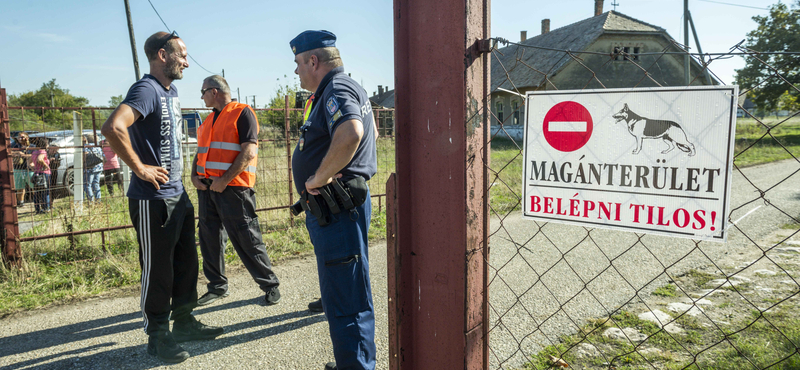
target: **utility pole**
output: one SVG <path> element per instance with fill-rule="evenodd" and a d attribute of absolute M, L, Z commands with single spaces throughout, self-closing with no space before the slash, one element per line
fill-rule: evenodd
<path fill-rule="evenodd" d="M 241 102 L 240 91 L 239 93 L 239 89 L 237 86 L 237 101 Z"/>
<path fill-rule="evenodd" d="M 222 70 L 222 75 L 223 79 L 225 77 L 225 73 L 223 68 Z"/>
<path fill-rule="evenodd" d="M 51 107 L 54 107 L 54 93 L 52 89 L 52 86 L 50 90 L 51 103 Z"/>
<path fill-rule="evenodd" d="M 129 0 L 124 0 L 125 7 L 128 25 L 129 35 L 132 51 L 133 62 L 135 71 L 136 81 L 140 80 L 140 74 L 138 62 L 138 58 L 136 48 L 135 38 L 133 28 L 129 3 Z"/>
<path fill-rule="evenodd" d="M 690 66 L 689 43 L 689 17 L 688 0 L 684 0 L 684 45 L 686 49 L 686 53 L 684 57 L 684 61 L 685 69 L 684 74 L 685 84 L 687 87 L 690 83 Z"/>

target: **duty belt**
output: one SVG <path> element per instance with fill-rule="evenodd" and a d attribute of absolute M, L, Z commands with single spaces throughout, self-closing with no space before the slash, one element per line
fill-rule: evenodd
<path fill-rule="evenodd" d="M 364 203 L 366 199 L 368 191 L 368 187 L 366 181 L 363 177 L 356 177 L 343 183 L 339 178 L 335 179 L 329 184 L 319 188 L 320 195 L 314 195 L 309 193 L 305 190 L 302 191 L 300 200 L 290 207 L 292 214 L 296 216 L 303 211 L 307 211 L 316 217 L 320 226 L 326 226 L 331 223 L 331 214 L 341 214 L 342 210 L 349 211 L 351 219 L 358 219 L 357 207 Z"/>

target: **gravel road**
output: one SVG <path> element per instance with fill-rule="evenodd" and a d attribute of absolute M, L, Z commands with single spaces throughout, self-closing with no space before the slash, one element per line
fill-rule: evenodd
<path fill-rule="evenodd" d="M 169 366 L 170 369 L 322 369 L 325 363 L 334 360 L 326 321 L 323 314 L 311 314 L 305 305 L 319 296 L 316 268 L 313 256 L 286 262 L 274 267 L 281 281 L 282 300 L 278 305 L 266 307 L 263 303 L 263 294 L 244 269 L 238 268 L 230 272 L 230 296 L 213 304 L 195 309 L 195 316 L 205 323 L 225 327 L 226 333 L 213 341 L 183 343 L 191 357 L 183 363 Z M 142 329 L 138 292 L 136 296 L 117 298 L 97 298 L 85 302 L 19 314 L 0 320 L 0 369 L 150 369 L 165 366 L 159 360 L 146 354 L 147 337 Z M 376 314 L 376 336 L 378 369 L 388 369 L 388 348 L 386 289 L 386 245 L 382 243 L 370 247 L 371 276 Z M 198 288 L 200 293 L 205 292 L 202 283 Z"/>

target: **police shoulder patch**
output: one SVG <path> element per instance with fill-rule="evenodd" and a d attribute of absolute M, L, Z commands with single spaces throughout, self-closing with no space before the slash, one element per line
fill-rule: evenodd
<path fill-rule="evenodd" d="M 341 111 L 337 111 L 332 117 L 328 124 L 329 128 L 331 128 L 341 117 Z"/>
<path fill-rule="evenodd" d="M 331 96 L 328 100 L 326 106 L 328 113 L 332 115 L 339 109 L 339 105 L 337 100 L 336 100 L 335 96 Z"/>

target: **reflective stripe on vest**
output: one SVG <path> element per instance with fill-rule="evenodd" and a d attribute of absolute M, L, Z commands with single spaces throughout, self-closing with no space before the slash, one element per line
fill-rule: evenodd
<path fill-rule="evenodd" d="M 197 147 L 197 153 L 207 153 L 211 149 L 219 149 L 230 150 L 240 152 L 241 150 L 241 145 L 232 143 L 224 142 L 211 142 L 208 147 Z"/>
<path fill-rule="evenodd" d="M 230 102 L 222 110 L 209 115 L 197 130 L 198 142 L 196 170 L 197 174 L 207 178 L 222 177 L 235 161 L 242 151 L 238 130 L 238 120 L 245 109 L 251 109 L 248 105 L 236 102 Z M 257 158 L 253 158 L 244 170 L 231 180 L 228 186 L 235 186 L 254 187 L 256 179 Z"/>
<path fill-rule="evenodd" d="M 233 164 L 221 162 L 213 162 L 209 161 L 205 163 L 205 168 L 211 169 L 222 170 L 227 170 Z M 244 171 L 254 173 L 256 172 L 256 167 L 254 166 L 247 166 L 244 170 Z M 200 168 L 198 165 L 198 172 L 200 172 Z"/>

